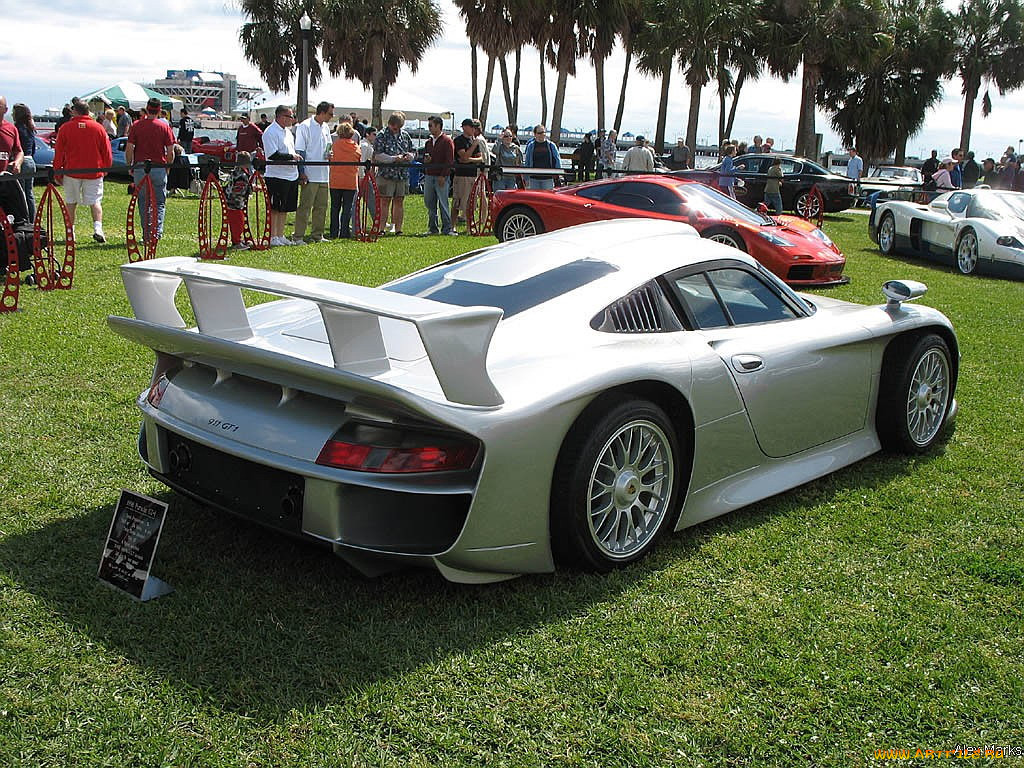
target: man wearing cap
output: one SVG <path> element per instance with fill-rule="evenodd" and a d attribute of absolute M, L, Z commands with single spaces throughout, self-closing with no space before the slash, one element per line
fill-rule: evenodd
<path fill-rule="evenodd" d="M 259 127 L 252 123 L 248 113 L 243 113 L 240 118 L 241 123 L 236 132 L 236 151 L 240 152 L 243 151 L 254 153 L 262 151 L 262 132 Z"/>
<path fill-rule="evenodd" d="M 130 168 L 133 164 L 148 162 L 170 165 L 174 159 L 175 138 L 168 123 L 159 119 L 161 112 L 161 101 L 157 98 L 150 98 L 147 102 L 144 115 L 132 125 L 129 131 L 125 152 L 126 162 Z M 157 207 L 157 227 L 156 238 L 160 239 L 163 230 L 167 187 L 167 168 L 152 168 L 149 175 L 154 191 L 154 201 Z M 132 170 L 134 184 L 138 185 L 146 174 L 144 166 Z M 149 215 L 143 215 L 143 235 L 148 239 Z M 142 210 L 146 212 L 150 203 L 144 199 L 139 201 L 143 206 Z"/>
<path fill-rule="evenodd" d="M 468 210 L 470 194 L 478 172 L 476 168 L 466 166 L 471 165 L 479 165 L 484 162 L 478 139 L 480 135 L 475 127 L 480 123 L 472 118 L 466 118 L 461 122 L 462 134 L 454 139 L 455 161 L 462 167 L 457 167 L 455 171 L 451 217 L 453 225 L 463 219 Z"/>
<path fill-rule="evenodd" d="M 645 147 L 645 137 L 639 134 L 635 139 L 635 145 L 626 151 L 623 161 L 622 170 L 631 173 L 652 173 L 654 170 L 654 162 L 652 153 Z"/>
<path fill-rule="evenodd" d="M 110 167 L 112 160 L 111 143 L 103 126 L 91 118 L 87 105 L 79 103 L 72 108 L 73 116 L 58 133 L 53 164 L 54 169 L 82 169 Z M 103 172 L 85 172 L 68 174 L 63 177 L 64 197 L 68 207 L 69 216 L 73 227 L 78 203 L 90 207 L 93 221 L 93 239 L 104 244 L 105 238 L 102 222 Z"/>

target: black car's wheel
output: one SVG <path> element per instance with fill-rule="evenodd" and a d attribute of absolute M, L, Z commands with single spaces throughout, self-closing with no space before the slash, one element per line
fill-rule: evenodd
<path fill-rule="evenodd" d="M 878 230 L 877 235 L 880 252 L 886 255 L 892 255 L 895 253 L 896 233 L 896 228 L 893 214 L 887 211 L 883 214 L 878 226 Z"/>
<path fill-rule="evenodd" d="M 659 536 L 673 524 L 677 515 L 676 503 L 679 481 L 679 443 L 671 422 L 663 410 L 649 401 L 625 397 L 584 415 L 574 426 L 561 450 L 554 474 L 551 502 L 551 526 L 552 546 L 558 559 L 589 570 L 606 571 L 639 560 L 652 549 Z"/>
<path fill-rule="evenodd" d="M 957 242 L 956 250 L 957 266 L 959 270 L 962 274 L 973 274 L 976 270 L 978 264 L 979 250 L 979 245 L 977 236 L 973 229 L 967 227 L 961 234 Z"/>
<path fill-rule="evenodd" d="M 794 200 L 794 208 L 798 215 L 808 220 L 816 218 L 821 212 L 822 201 L 815 195 L 811 194 L 811 190 L 806 190 L 799 193 Z"/>
<path fill-rule="evenodd" d="M 702 237 L 711 241 L 723 244 L 744 252 L 747 252 L 744 241 L 736 231 L 726 227 L 712 227 L 701 233 Z"/>
<path fill-rule="evenodd" d="M 523 206 L 516 206 L 502 213 L 495 224 L 495 235 L 500 242 L 533 236 L 544 232 L 544 226 L 539 216 L 532 210 Z"/>
<path fill-rule="evenodd" d="M 952 401 L 953 389 L 952 359 L 949 347 L 943 338 L 934 333 L 918 337 L 897 338 L 891 344 L 885 355 L 880 386 L 876 420 L 877 429 L 884 448 L 905 453 L 921 453 L 930 449 L 941 436 Z"/>

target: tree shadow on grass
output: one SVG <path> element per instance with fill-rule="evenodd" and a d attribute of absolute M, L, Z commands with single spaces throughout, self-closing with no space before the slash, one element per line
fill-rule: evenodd
<path fill-rule="evenodd" d="M 97 643 L 228 709 L 274 719 L 296 708 L 312 708 L 339 701 L 371 685 L 576 615 L 588 606 L 615 598 L 640 582 L 695 555 L 718 534 L 739 532 L 806 505 L 824 501 L 852 488 L 869 491 L 908 471 L 914 459 L 881 455 L 749 507 L 667 537 L 653 556 L 629 568 L 603 575 L 565 571 L 483 586 L 452 585 L 430 570 L 408 570 L 369 580 L 361 576 L 327 551 L 204 508 L 167 491 L 159 497 L 171 504 L 152 573 L 173 585 L 176 593 L 142 605 L 100 583 L 96 577 L 99 555 L 113 509 L 112 504 L 88 509 L 78 516 L 0 539 L 0 562 L 11 577 Z"/>

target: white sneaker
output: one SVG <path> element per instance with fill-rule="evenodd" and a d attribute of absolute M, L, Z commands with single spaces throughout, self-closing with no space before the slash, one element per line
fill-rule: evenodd
<path fill-rule="evenodd" d="M 304 240 L 300 238 L 295 238 L 286 242 L 288 245 L 297 246 L 305 245 L 306 244 Z"/>
<path fill-rule="evenodd" d="M 394 223 L 390 223 L 387 227 L 385 231 L 388 233 L 392 233 L 392 235 L 395 231 L 395 225 Z"/>
<path fill-rule="evenodd" d="M 93 239 L 98 243 L 105 243 L 106 241 L 105 235 L 102 229 L 95 229 L 93 235 Z"/>
<path fill-rule="evenodd" d="M 275 236 L 270 239 L 270 245 L 274 247 L 282 246 L 291 245 L 291 241 L 288 240 L 282 236 Z"/>

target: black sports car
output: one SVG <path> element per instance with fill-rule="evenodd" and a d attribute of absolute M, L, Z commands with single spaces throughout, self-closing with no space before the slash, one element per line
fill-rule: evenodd
<path fill-rule="evenodd" d="M 825 212 L 835 212 L 844 210 L 854 205 L 855 197 L 850 191 L 850 179 L 830 172 L 809 159 L 776 154 L 746 154 L 734 159 L 734 167 L 737 177 L 743 180 L 744 186 L 735 188 L 736 198 L 753 208 L 764 199 L 764 189 L 768 169 L 775 158 L 781 158 L 783 175 L 782 196 L 784 208 L 811 219 L 818 214 L 818 200 L 810 193 L 813 186 L 817 186 L 823 197 Z M 707 169 L 697 169 L 672 172 L 674 176 L 698 181 L 713 186 L 718 186 L 720 164 Z"/>

